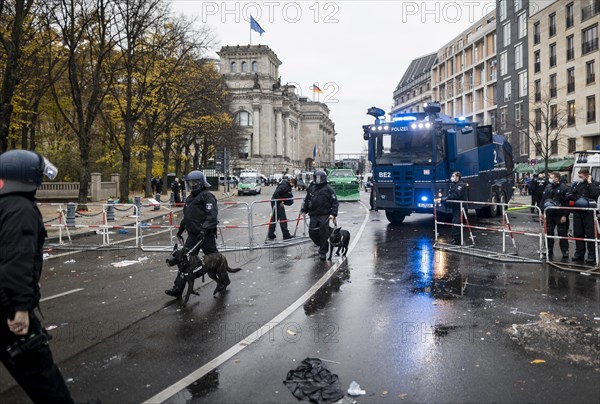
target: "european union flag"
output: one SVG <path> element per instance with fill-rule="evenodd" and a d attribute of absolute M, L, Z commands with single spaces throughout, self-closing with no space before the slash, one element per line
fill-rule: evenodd
<path fill-rule="evenodd" d="M 251 23 L 251 30 L 253 30 L 257 32 L 261 35 L 265 32 L 256 20 L 251 16 L 250 25 Z"/>

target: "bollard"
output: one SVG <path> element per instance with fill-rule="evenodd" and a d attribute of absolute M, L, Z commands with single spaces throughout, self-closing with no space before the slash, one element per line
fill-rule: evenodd
<path fill-rule="evenodd" d="M 67 212 L 66 223 L 67 227 L 74 227 L 76 226 L 75 219 L 75 214 L 76 204 L 70 201 L 67 205 Z"/>
<path fill-rule="evenodd" d="M 107 209 L 106 213 L 107 217 L 107 221 L 115 221 L 115 213 L 114 206 L 113 206 L 115 202 L 111 199 L 110 198 L 107 202 Z"/>
<path fill-rule="evenodd" d="M 160 193 L 157 193 L 155 197 L 155 199 L 158 203 L 158 205 L 154 206 L 154 209 L 152 210 L 156 211 L 160 210 L 160 195 L 161 197 Z"/>
<path fill-rule="evenodd" d="M 141 198 L 140 196 L 136 196 L 135 199 L 135 204 L 137 207 L 137 212 L 138 216 L 141 215 L 141 211 L 142 205 Z"/>

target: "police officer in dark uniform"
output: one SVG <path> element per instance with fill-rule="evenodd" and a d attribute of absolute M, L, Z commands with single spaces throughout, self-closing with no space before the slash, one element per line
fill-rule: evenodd
<path fill-rule="evenodd" d="M 171 185 L 171 190 L 173 194 L 174 198 L 174 202 L 177 204 L 181 203 L 181 193 L 180 195 L 181 189 L 181 185 L 178 178 L 174 178 L 174 179 Z"/>
<path fill-rule="evenodd" d="M 194 170 L 185 177 L 185 186 L 187 190 L 191 191 L 190 195 L 186 198 L 185 205 L 183 209 L 183 217 L 177 234 L 177 238 L 182 239 L 183 232 L 187 230 L 188 236 L 183 246 L 189 251 L 201 240 L 200 248 L 205 255 L 218 252 L 216 241 L 217 234 L 218 214 L 217 201 L 214 195 L 206 189 L 211 186 L 210 185 L 201 171 Z M 178 273 L 175 280 L 172 288 L 165 291 L 166 294 L 177 298 L 181 298 L 186 283 L 185 274 Z M 198 247 L 192 254 L 197 256 L 198 252 Z M 199 277 L 201 271 L 197 271 Z"/>
<path fill-rule="evenodd" d="M 39 285 L 43 263 L 43 243 L 47 235 L 41 214 L 35 203 L 35 194 L 44 174 L 52 180 L 57 176 L 57 169 L 46 159 L 34 152 L 23 150 L 11 150 L 0 155 L 0 285 L 3 304 L 0 308 L 0 359 L 9 372 L 25 391 L 34 403 L 69 403 L 73 402 L 64 380 L 58 368 L 55 364 L 49 347 L 47 335 L 34 311 L 40 300 L 40 290 Z M 19 345 L 26 338 L 30 341 L 37 341 L 34 347 L 15 356 L 9 355 L 7 348 Z"/>
<path fill-rule="evenodd" d="M 541 208 L 542 207 L 541 202 L 542 196 L 547 183 L 543 173 L 539 173 L 537 178 L 532 180 L 531 184 L 532 194 L 532 206 L 537 206 Z"/>
<path fill-rule="evenodd" d="M 310 217 L 309 230 L 309 235 L 314 244 L 319 246 L 318 254 L 321 260 L 325 260 L 328 249 L 328 240 L 330 231 L 329 222 L 331 220 L 335 221 L 338 213 L 339 202 L 333 189 L 327 184 L 327 176 L 325 172 L 321 170 L 317 170 L 314 175 L 314 182 L 310 184 L 302 208 L 302 213 L 308 213 Z"/>
<path fill-rule="evenodd" d="M 567 200 L 573 202 L 573 206 L 582 208 L 590 206 L 590 201 L 595 202 L 600 195 L 600 189 L 598 185 L 592 178 L 587 168 L 581 168 L 578 173 L 579 181 L 573 184 L 571 189 L 567 195 Z M 575 238 L 583 238 L 594 239 L 594 219 L 592 211 L 574 211 L 573 216 L 573 232 Z M 586 242 L 578 240 L 576 240 L 576 247 L 575 254 L 572 258 L 573 261 L 583 261 L 585 257 Z M 588 264 L 595 264 L 596 260 L 594 245 L 593 241 L 587 241 L 588 258 L 584 261 Z"/>
<path fill-rule="evenodd" d="M 569 212 L 566 210 L 551 209 L 547 211 L 545 209 L 552 206 L 562 207 L 566 205 L 567 186 L 561 183 L 561 177 L 559 172 L 552 172 L 549 178 L 548 184 L 544 190 L 540 204 L 542 210 L 546 216 L 547 231 L 547 235 L 553 236 L 556 228 L 559 237 L 567 237 L 569 226 Z M 569 258 L 569 244 L 567 239 L 559 239 L 559 245 L 564 259 Z M 548 257 L 552 259 L 553 255 L 554 238 L 548 238 Z"/>
<path fill-rule="evenodd" d="M 273 194 L 271 204 L 273 214 L 270 219 L 270 225 L 268 231 L 268 238 L 271 242 L 276 238 L 275 234 L 277 221 L 279 222 L 284 240 L 288 240 L 293 238 L 288 229 L 287 216 L 286 218 L 285 205 L 289 206 L 293 204 L 293 200 L 292 188 L 290 183 L 292 176 L 288 174 L 283 178 Z M 288 199 L 284 201 L 273 201 L 278 199 Z"/>
<path fill-rule="evenodd" d="M 446 204 L 448 200 L 462 201 L 466 200 L 466 184 L 461 179 L 461 173 L 457 171 L 452 174 L 450 181 L 451 181 L 451 184 L 448 190 L 448 193 L 446 197 L 441 198 L 441 202 Z M 449 203 L 452 211 L 452 224 L 460 224 L 461 209 L 459 203 Z M 452 226 L 451 234 L 452 236 L 452 244 L 461 245 L 461 228 L 458 226 Z"/>

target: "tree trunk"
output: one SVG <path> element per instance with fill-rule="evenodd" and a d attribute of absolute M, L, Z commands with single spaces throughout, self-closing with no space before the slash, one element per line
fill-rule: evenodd
<path fill-rule="evenodd" d="M 123 155 L 121 171 L 120 192 L 120 203 L 128 203 L 129 197 L 129 182 L 130 178 L 131 156 L 131 152 L 135 121 L 130 118 L 125 120 L 125 136 L 123 148 Z"/>
<path fill-rule="evenodd" d="M 183 176 L 187 175 L 190 171 L 189 166 L 189 158 L 185 160 L 183 172 Z M 187 145 L 185 147 L 185 156 L 189 156 L 190 154 L 190 147 L 191 146 Z"/>
<path fill-rule="evenodd" d="M 87 210 L 87 202 L 89 187 L 90 169 L 89 171 L 90 155 L 90 150 L 89 137 L 86 137 L 86 133 L 82 133 L 79 142 L 80 162 L 81 166 L 79 180 L 78 210 Z"/>
<path fill-rule="evenodd" d="M 153 177 L 152 172 L 153 167 L 154 149 L 153 150 L 154 143 L 153 136 L 149 135 L 149 129 L 145 135 L 145 142 L 148 149 L 145 155 L 146 159 L 145 178 L 145 197 L 147 198 L 152 197 L 153 199 L 151 182 Z"/>
<path fill-rule="evenodd" d="M 167 190 L 168 184 L 168 175 L 170 162 L 171 144 L 171 140 L 169 139 L 169 135 L 167 132 L 167 137 L 165 141 L 165 145 L 163 153 L 163 165 L 164 169 L 163 176 L 163 183 L 164 185 L 163 190 L 163 194 L 168 194 Z"/>

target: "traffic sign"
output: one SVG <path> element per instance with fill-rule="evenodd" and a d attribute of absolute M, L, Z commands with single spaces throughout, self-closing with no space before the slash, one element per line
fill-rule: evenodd
<path fill-rule="evenodd" d="M 531 159 L 530 161 L 530 165 L 533 166 L 535 166 L 537 164 L 537 160 L 535 159 Z"/>

